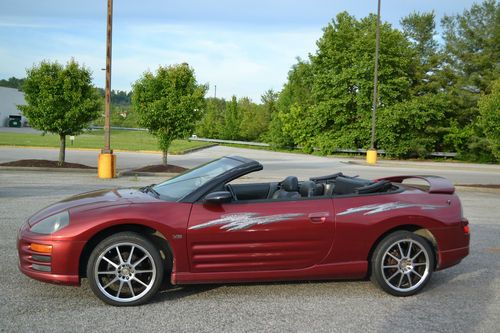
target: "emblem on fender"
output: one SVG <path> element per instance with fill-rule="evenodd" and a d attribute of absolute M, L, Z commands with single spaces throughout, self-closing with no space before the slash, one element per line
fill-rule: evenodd
<path fill-rule="evenodd" d="M 306 215 L 301 213 L 279 214 L 262 216 L 258 213 L 252 213 L 239 213 L 223 215 L 218 219 L 190 227 L 191 230 L 198 229 L 206 228 L 212 226 L 221 225 L 220 229 L 228 231 L 233 231 L 246 229 L 256 225 L 261 225 L 285 221 L 290 220 L 296 217 L 302 216 Z"/>

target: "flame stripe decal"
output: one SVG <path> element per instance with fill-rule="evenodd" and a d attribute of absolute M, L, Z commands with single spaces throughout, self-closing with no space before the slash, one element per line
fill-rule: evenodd
<path fill-rule="evenodd" d="M 348 209 L 344 211 L 337 214 L 339 216 L 348 215 L 360 212 L 366 212 L 362 215 L 370 215 L 398 209 L 410 208 L 419 207 L 423 210 L 432 210 L 447 207 L 447 206 L 438 205 L 422 204 L 415 204 L 396 202 L 391 202 L 391 203 L 367 205 Z"/>
<path fill-rule="evenodd" d="M 262 216 L 258 213 L 237 213 L 233 214 L 221 215 L 219 219 L 208 221 L 208 222 L 193 226 L 189 228 L 191 230 L 200 229 L 209 227 L 219 225 L 221 230 L 232 231 L 248 229 L 249 228 L 256 225 L 261 225 L 278 222 L 287 221 L 292 219 L 296 217 L 304 216 L 306 214 L 299 213 L 281 214 Z"/>

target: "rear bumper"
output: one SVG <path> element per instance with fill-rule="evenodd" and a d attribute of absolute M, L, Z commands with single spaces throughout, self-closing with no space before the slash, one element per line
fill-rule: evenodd
<path fill-rule="evenodd" d="M 441 270 L 455 265 L 459 263 L 464 258 L 469 254 L 469 246 L 465 247 L 443 251 L 439 251 L 439 264 L 436 270 Z"/>
<path fill-rule="evenodd" d="M 471 235 L 470 234 L 469 223 L 467 219 L 463 217 L 451 227 L 431 230 L 432 234 L 436 237 L 438 246 L 438 262 L 436 270 L 441 270 L 456 265 L 469 254 L 470 242 Z"/>

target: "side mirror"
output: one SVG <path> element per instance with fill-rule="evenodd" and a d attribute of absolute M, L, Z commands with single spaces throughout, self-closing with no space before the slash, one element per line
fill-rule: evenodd
<path fill-rule="evenodd" d="M 228 191 L 216 191 L 218 192 L 213 192 L 208 194 L 204 199 L 204 203 L 209 204 L 221 204 L 231 202 L 233 198 L 231 193 Z"/>

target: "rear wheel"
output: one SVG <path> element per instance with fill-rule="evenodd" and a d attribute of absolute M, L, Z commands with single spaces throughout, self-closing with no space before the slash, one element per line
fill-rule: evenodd
<path fill-rule="evenodd" d="M 111 236 L 105 239 L 95 247 L 90 256 L 87 267 L 87 275 L 90 286 L 96 296 L 108 304 L 119 306 L 127 306 L 143 304 L 156 294 L 162 282 L 164 271 L 163 262 L 158 250 L 148 239 L 136 233 L 130 232 L 123 232 Z"/>
<path fill-rule="evenodd" d="M 373 253 L 372 262 L 372 280 L 384 290 L 389 293 L 396 296 L 410 296 L 420 291 L 427 283 L 431 277 L 434 266 L 434 254 L 432 249 L 426 239 L 408 231 L 398 231 L 389 235 L 381 241 Z"/>

